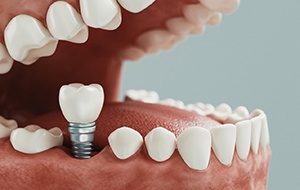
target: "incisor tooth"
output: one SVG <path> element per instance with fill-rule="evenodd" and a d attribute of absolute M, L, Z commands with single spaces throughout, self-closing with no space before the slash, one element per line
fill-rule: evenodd
<path fill-rule="evenodd" d="M 236 147 L 237 153 L 240 159 L 242 160 L 246 160 L 249 154 L 250 147 L 251 141 L 251 121 L 249 120 L 243 120 L 245 121 L 241 121 L 235 124 L 236 126 L 237 133 L 236 140 Z"/>
<path fill-rule="evenodd" d="M 201 127 L 190 127 L 185 130 L 181 133 L 177 139 L 177 144 L 179 153 L 186 164 L 191 168 L 197 170 L 205 170 L 208 166 L 210 158 L 211 148 L 211 136 L 210 132 L 206 129 Z"/>
<path fill-rule="evenodd" d="M 261 117 L 257 116 L 255 117 L 251 119 L 250 118 L 251 124 L 251 147 L 254 153 L 257 154 L 258 152 L 260 140 L 261 128 Z"/>
<path fill-rule="evenodd" d="M 15 150 L 16 150 L 23 153 L 29 154 L 33 154 L 37 153 L 42 152 L 56 146 L 61 146 L 63 142 L 63 138 L 62 131 L 58 128 L 56 127 L 49 130 L 48 131 L 36 125 L 29 125 L 28 127 L 15 129 L 11 134 L 10 139 L 11 143 Z"/>
<path fill-rule="evenodd" d="M 14 120 L 8 120 L 4 118 L 1 115 L 0 118 L 0 138 L 9 137 L 12 131 L 18 127 L 18 125 L 16 121 Z"/>
<path fill-rule="evenodd" d="M 56 1 L 50 6 L 48 10 L 46 19 L 48 28 L 51 34 L 56 38 L 60 40 L 64 40 L 76 43 L 83 43 L 87 41 L 88 37 L 88 28 L 84 23 L 82 20 L 81 16 L 77 12 L 71 5 L 66 2 L 62 1 Z"/>
<path fill-rule="evenodd" d="M 13 64 L 13 60 L 8 53 L 5 47 L 1 42 L 0 44 L 0 74 L 8 73 L 7 72 L 11 69 Z"/>
<path fill-rule="evenodd" d="M 270 142 L 269 130 L 268 125 L 267 117 L 266 115 L 262 110 L 258 109 L 256 110 L 255 110 L 251 113 L 250 117 L 260 116 L 261 118 L 261 129 L 260 140 L 260 144 L 264 150 L 266 147 Z"/>
<path fill-rule="evenodd" d="M 200 2 L 208 8 L 212 10 L 219 11 L 223 13 L 230 13 L 236 10 L 238 7 L 240 3 L 240 0 L 199 0 Z"/>
<path fill-rule="evenodd" d="M 26 15 L 18 15 L 11 20 L 5 29 L 4 33 L 4 37 L 7 48 L 9 53 L 13 59 L 27 65 L 34 63 L 38 58 L 52 55 L 55 51 L 57 46 L 58 40 L 52 37 L 46 28 L 42 24 L 41 22 L 34 18 L 30 16 Z"/>
<path fill-rule="evenodd" d="M 216 126 L 211 129 L 212 141 L 212 148 L 215 154 L 221 163 L 225 165 L 230 165 L 232 161 L 234 153 L 236 140 L 236 126 L 232 124 L 223 124 L 225 125 Z"/>
<path fill-rule="evenodd" d="M 214 12 L 206 8 L 200 4 L 191 4 L 193 5 L 188 5 L 184 6 L 183 10 L 183 14 L 186 19 L 191 23 L 199 27 L 200 27 L 206 24 L 213 13 Z"/>
<path fill-rule="evenodd" d="M 141 12 L 143 10 L 150 6 L 155 0 L 118 0 L 118 1 L 121 5 L 124 8 L 130 12 L 135 13 Z"/>
<path fill-rule="evenodd" d="M 158 162 L 162 162 L 167 160 L 171 157 L 175 150 L 176 144 L 176 139 L 175 135 L 166 129 L 161 127 L 157 127 L 147 134 L 145 138 L 145 142 L 149 156 L 154 160 Z"/>
<path fill-rule="evenodd" d="M 108 141 L 111 148 L 116 157 L 120 159 L 126 159 L 128 158 L 137 152 L 141 146 L 143 142 L 143 139 L 141 135 L 136 131 L 130 128 L 126 127 L 122 127 L 118 129 L 117 129 L 110 134 L 108 138 Z"/>

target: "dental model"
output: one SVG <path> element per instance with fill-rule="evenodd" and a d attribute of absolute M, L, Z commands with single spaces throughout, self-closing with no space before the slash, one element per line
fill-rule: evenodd
<path fill-rule="evenodd" d="M 97 84 L 93 84 L 86 86 L 82 84 L 76 83 L 71 84 L 62 86 L 59 92 L 59 102 L 64 116 L 69 123 L 69 131 L 71 135 L 72 146 L 73 152 L 74 157 L 82 159 L 89 158 L 91 157 L 92 149 L 92 143 L 94 139 L 94 133 L 96 129 L 95 122 L 99 115 L 103 106 L 104 96 L 103 90 L 101 86 Z"/>

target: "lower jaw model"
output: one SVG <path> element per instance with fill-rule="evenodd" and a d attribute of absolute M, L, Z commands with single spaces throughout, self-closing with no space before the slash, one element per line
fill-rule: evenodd
<path fill-rule="evenodd" d="M 206 25 L 217 25 L 221 22 L 222 14 L 231 13 L 239 6 L 239 0 L 84 0 L 48 1 L 28 0 L 1 0 L 0 5 L 0 167 L 0 184 L 3 189 L 212 189 L 267 189 L 268 168 L 271 155 L 269 144 L 269 134 L 266 114 L 258 109 L 250 112 L 243 105 L 232 110 L 226 103 L 216 106 L 199 102 L 187 105 L 180 101 L 171 99 L 161 100 L 156 92 L 141 90 L 128 90 L 124 102 L 118 102 L 122 69 L 124 61 L 129 60 L 135 61 L 146 55 L 169 49 L 189 35 L 203 33 Z M 93 136 L 79 136 L 80 141 L 92 141 L 93 148 L 86 152 L 75 153 L 80 144 L 73 144 L 76 139 L 69 134 L 70 126 L 78 126 L 82 123 L 88 127 L 97 126 Z M 80 92 L 78 96 L 72 96 L 73 92 Z M 63 84 L 67 90 L 63 91 Z M 98 95 L 93 96 L 90 91 Z"/>

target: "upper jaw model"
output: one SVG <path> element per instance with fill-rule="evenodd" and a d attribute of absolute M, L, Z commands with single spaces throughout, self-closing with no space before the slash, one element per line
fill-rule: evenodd
<path fill-rule="evenodd" d="M 269 144 L 269 132 L 266 113 L 258 109 L 251 112 L 243 106 L 232 109 L 227 103 L 216 106 L 199 102 L 187 105 L 181 101 L 172 99 L 161 100 L 155 91 L 131 90 L 126 93 L 125 101 L 118 102 L 122 69 L 125 60 L 137 60 L 148 54 L 170 49 L 179 41 L 183 40 L 189 35 L 200 34 L 204 32 L 207 25 L 217 26 L 221 21 L 223 14 L 232 13 L 239 7 L 239 0 L 69 0 L 62 1 L 50 0 L 45 1 L 33 0 L 1 0 L 0 5 L 0 151 L 0 185 L 4 189 L 185 189 L 267 189 L 268 166 L 271 155 Z M 69 134 L 68 121 L 70 126 L 92 126 L 92 134 L 78 136 L 78 142 L 93 143 L 93 151 L 89 148 L 87 159 L 83 160 L 74 158 L 74 153 L 79 145 L 74 143 L 76 138 Z M 73 90 L 76 95 L 72 97 Z"/>

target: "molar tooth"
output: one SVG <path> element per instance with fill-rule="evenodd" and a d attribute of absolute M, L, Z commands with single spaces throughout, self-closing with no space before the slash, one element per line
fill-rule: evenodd
<path fill-rule="evenodd" d="M 204 7 L 203 5 L 199 4 L 191 4 L 193 5 L 188 5 L 184 6 L 183 10 L 183 14 L 186 19 L 193 24 L 197 26 L 202 26 L 206 24 L 213 13 L 214 12 Z"/>
<path fill-rule="evenodd" d="M 1 42 L 0 44 L 0 74 L 4 74 L 8 72 L 12 67 L 13 63 L 13 60 L 8 53 L 5 47 Z"/>
<path fill-rule="evenodd" d="M 230 13 L 236 10 L 238 7 L 240 3 L 240 0 L 199 0 L 203 5 L 212 10 L 219 11 L 223 13 Z"/>
<path fill-rule="evenodd" d="M 236 108 L 230 116 L 229 116 L 225 122 L 226 123 L 232 123 L 234 124 L 245 119 L 249 118 L 249 112 L 247 108 L 243 106 L 240 106 Z"/>
<path fill-rule="evenodd" d="M 176 107 L 180 109 L 185 109 L 185 106 L 183 102 L 179 100 L 173 100 L 175 99 L 167 98 L 169 99 L 165 99 L 158 102 L 158 104 L 167 105 L 167 106 Z"/>
<path fill-rule="evenodd" d="M 55 51 L 57 46 L 58 40 L 52 37 L 49 33 L 47 29 L 43 26 L 41 22 L 34 18 L 30 16 L 26 15 L 18 15 L 12 19 L 6 27 L 4 33 L 4 37 L 7 48 L 9 53 L 13 59 L 27 65 L 34 63 L 38 58 L 52 55 Z"/>
<path fill-rule="evenodd" d="M 261 128 L 261 122 L 262 124 L 261 117 L 259 116 L 257 116 L 255 117 L 251 119 L 250 118 L 251 124 L 251 147 L 254 153 L 257 154 L 258 152 L 260 140 Z"/>
<path fill-rule="evenodd" d="M 136 131 L 130 128 L 126 127 L 122 127 L 118 129 L 117 129 L 110 134 L 108 138 L 108 141 L 111 148 L 116 157 L 120 159 L 126 159 L 128 158 L 137 152 L 141 146 L 143 142 L 143 139 L 141 135 Z"/>
<path fill-rule="evenodd" d="M 14 120 L 8 120 L 4 118 L 1 115 L 0 117 L 0 138 L 9 137 L 11 133 L 14 129 L 18 128 L 18 125 L 16 121 Z"/>
<path fill-rule="evenodd" d="M 176 144 L 176 138 L 174 134 L 166 129 L 161 127 L 157 127 L 147 134 L 145 138 L 145 142 L 149 156 L 154 160 L 158 162 L 162 162 L 167 160 L 171 157 L 175 150 Z"/>
<path fill-rule="evenodd" d="M 80 7 L 82 16 L 84 21 L 88 26 L 96 28 L 100 28 L 104 29 L 108 28 L 112 28 L 116 27 L 115 24 L 116 19 L 119 19 L 120 13 L 120 8 L 116 1 L 117 0 L 80 0 Z M 113 21 L 113 26 L 108 25 Z"/>
<path fill-rule="evenodd" d="M 232 161 L 234 153 L 236 140 L 236 126 L 232 124 L 223 124 L 225 125 L 216 126 L 211 129 L 212 143 L 212 148 L 215 154 L 221 163 L 225 165 L 230 165 Z"/>
<path fill-rule="evenodd" d="M 243 120 L 245 121 L 241 121 L 235 124 L 236 126 L 237 133 L 236 136 L 236 147 L 237 153 L 240 159 L 242 160 L 246 160 L 249 154 L 250 147 L 251 141 L 251 121 L 249 120 Z"/>
<path fill-rule="evenodd" d="M 209 104 L 205 104 L 201 102 L 198 102 L 194 105 L 197 107 L 201 109 L 204 113 L 204 115 L 208 115 L 212 114 L 215 110 L 215 107 L 213 105 Z"/>
<path fill-rule="evenodd" d="M 48 28 L 51 34 L 56 38 L 60 40 L 64 40 L 76 43 L 83 43 L 87 41 L 88 37 L 88 28 L 84 23 L 81 18 L 81 16 L 77 12 L 71 5 L 66 2 L 62 1 L 56 1 L 50 6 L 48 10 L 46 19 Z"/>
<path fill-rule="evenodd" d="M 185 110 L 192 111 L 198 113 L 200 115 L 205 116 L 205 112 L 201 109 L 195 105 L 193 104 L 189 104 L 185 106 Z"/>
<path fill-rule="evenodd" d="M 157 103 L 159 100 L 159 95 L 154 91 L 138 90 L 129 90 L 126 92 L 126 96 L 130 99 L 135 101 L 139 101 L 147 103 Z"/>
<path fill-rule="evenodd" d="M 179 153 L 186 164 L 191 168 L 197 170 L 205 170 L 208 166 L 210 158 L 211 148 L 211 136 L 210 132 L 206 129 L 201 127 L 190 127 L 185 130 L 181 133 L 177 139 L 177 144 Z"/>
<path fill-rule="evenodd" d="M 260 140 L 260 144 L 264 150 L 266 147 L 270 142 L 269 131 L 267 117 L 266 115 L 262 110 L 258 109 L 256 110 L 255 110 L 251 113 L 250 117 L 260 116 L 261 118 L 261 129 Z"/>
<path fill-rule="evenodd" d="M 213 26 L 217 26 L 221 23 L 222 19 L 222 14 L 218 12 L 214 12 L 209 19 L 207 23 L 209 25 Z"/>
<path fill-rule="evenodd" d="M 232 111 L 231 107 L 227 104 L 223 104 L 225 103 L 221 104 L 215 108 L 215 111 L 211 114 L 209 115 L 213 118 L 220 121 L 224 121 L 229 117 L 232 112 Z"/>
<path fill-rule="evenodd" d="M 56 127 L 49 130 L 48 131 L 36 125 L 29 125 L 28 127 L 15 129 L 11 134 L 10 139 L 11 143 L 15 150 L 16 150 L 23 153 L 29 154 L 33 154 L 41 152 L 49 149 L 56 146 L 61 146 L 63 142 L 63 138 L 62 131 L 58 128 Z"/>
<path fill-rule="evenodd" d="M 118 1 L 121 5 L 124 8 L 128 11 L 133 13 L 137 13 L 140 12 L 150 6 L 155 0 L 118 0 Z"/>
<path fill-rule="evenodd" d="M 124 60 L 136 61 L 143 57 L 145 53 L 143 49 L 136 47 L 133 46 L 126 48 L 120 51 L 118 55 L 119 59 L 123 61 Z"/>
<path fill-rule="evenodd" d="M 166 25 L 169 31 L 174 34 L 178 36 L 180 40 L 184 39 L 193 29 L 195 27 L 184 18 L 180 17 L 176 17 L 178 18 L 173 18 L 168 20 L 166 23 Z"/>

